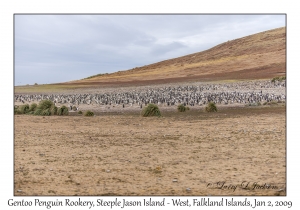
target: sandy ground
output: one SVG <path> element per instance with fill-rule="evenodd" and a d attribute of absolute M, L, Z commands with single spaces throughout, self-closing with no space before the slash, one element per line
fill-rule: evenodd
<path fill-rule="evenodd" d="M 138 112 L 113 113 L 115 112 L 98 113 L 95 117 L 78 116 L 76 112 L 69 116 L 37 116 L 15 115 L 14 164 L 14 195 L 22 195 L 168 195 L 286 195 L 285 187 L 286 177 L 286 110 L 284 105 L 280 104 L 273 107 L 242 107 L 222 109 L 216 113 L 205 113 L 200 109 L 192 109 L 185 113 L 178 113 L 174 111 L 163 111 L 163 117 L 141 117 Z"/>

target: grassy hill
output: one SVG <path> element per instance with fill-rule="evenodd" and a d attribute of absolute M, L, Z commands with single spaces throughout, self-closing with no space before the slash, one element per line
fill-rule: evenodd
<path fill-rule="evenodd" d="M 166 82 L 172 81 L 209 80 L 223 80 L 232 79 L 236 80 L 243 79 L 258 79 L 271 78 L 277 76 L 283 76 L 286 72 L 286 27 L 276 29 L 267 31 L 237 39 L 225 42 L 205 51 L 167 60 L 152 64 L 124 71 L 96 76 L 91 76 L 90 78 L 73 82 L 78 84 L 99 83 L 124 83 L 160 80 Z"/>

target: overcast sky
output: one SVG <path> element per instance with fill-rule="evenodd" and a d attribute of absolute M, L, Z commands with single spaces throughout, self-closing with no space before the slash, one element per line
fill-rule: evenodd
<path fill-rule="evenodd" d="M 223 42 L 263 31 L 285 26 L 285 15 L 14 15 L 15 39 L 15 85 L 37 84 L 45 84 L 63 82 L 80 79 L 100 73 L 109 73 L 146 65 L 168 59 L 178 57 L 208 49 Z"/>

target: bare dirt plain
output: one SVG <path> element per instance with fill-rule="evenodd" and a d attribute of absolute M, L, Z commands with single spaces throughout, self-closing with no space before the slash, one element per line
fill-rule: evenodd
<path fill-rule="evenodd" d="M 196 109 L 192 108 L 189 112 L 179 113 L 174 110 L 162 111 L 163 117 L 141 117 L 138 112 L 111 113 L 99 113 L 94 117 L 79 116 L 75 113 L 71 116 L 37 116 L 15 115 L 14 164 L 14 195 L 148 195 L 204 195 L 286 195 L 285 187 L 286 175 L 286 110 L 284 104 L 273 106 L 222 108 L 216 113 L 206 113 L 200 108 Z"/>

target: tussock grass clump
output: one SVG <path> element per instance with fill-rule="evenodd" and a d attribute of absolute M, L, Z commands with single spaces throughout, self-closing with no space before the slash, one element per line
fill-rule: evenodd
<path fill-rule="evenodd" d="M 57 114 L 60 115 L 68 115 L 69 113 L 69 111 L 67 107 L 63 105 L 64 106 L 62 106 L 57 110 Z"/>
<path fill-rule="evenodd" d="M 25 114 L 29 112 L 29 108 L 30 108 L 28 104 L 23 104 L 25 105 L 21 105 L 19 108 L 19 112 L 22 114 Z"/>
<path fill-rule="evenodd" d="M 43 110 L 39 108 L 37 108 L 34 112 L 33 114 L 36 115 L 42 115 Z"/>
<path fill-rule="evenodd" d="M 148 106 L 147 106 L 142 110 L 141 115 L 144 117 L 152 116 L 156 116 L 160 117 L 161 115 L 161 113 L 157 105 L 153 104 L 148 104 Z"/>
<path fill-rule="evenodd" d="M 58 108 L 54 105 L 50 107 L 51 116 L 52 115 L 57 115 L 58 111 Z"/>
<path fill-rule="evenodd" d="M 18 110 L 18 106 L 14 106 L 14 114 L 17 114 Z"/>
<path fill-rule="evenodd" d="M 48 100 L 42 100 L 41 102 L 40 100 L 39 106 L 38 104 L 37 108 L 40 109 L 44 110 L 49 109 L 53 106 L 54 106 L 54 103 L 52 101 Z"/>
<path fill-rule="evenodd" d="M 78 114 L 83 114 L 83 112 L 81 111 L 79 111 Z"/>
<path fill-rule="evenodd" d="M 177 106 L 177 110 L 180 112 L 185 112 L 186 110 L 185 106 L 181 104 Z"/>
<path fill-rule="evenodd" d="M 181 104 L 177 106 L 177 110 L 180 112 L 184 112 L 188 109 L 182 104 Z"/>
<path fill-rule="evenodd" d="M 20 110 L 20 107 L 16 105 L 14 107 L 14 114 L 22 114 Z"/>
<path fill-rule="evenodd" d="M 43 100 L 37 105 L 33 103 L 31 106 L 32 108 L 31 113 L 34 115 L 40 115 L 45 116 L 56 115 L 57 113 L 57 108 L 52 101 L 48 100 Z"/>
<path fill-rule="evenodd" d="M 51 114 L 50 108 L 47 109 L 43 110 L 42 109 L 41 115 L 46 116 L 50 116 Z"/>
<path fill-rule="evenodd" d="M 214 102 L 209 102 L 207 106 L 205 107 L 205 111 L 208 112 L 217 112 L 218 111 L 216 106 Z"/>
<path fill-rule="evenodd" d="M 30 106 L 29 111 L 32 112 L 33 111 L 34 112 L 37 108 L 37 104 L 36 103 L 32 103 Z"/>
<path fill-rule="evenodd" d="M 93 112 L 88 110 L 88 111 L 85 112 L 84 116 L 94 116 L 94 113 Z"/>

